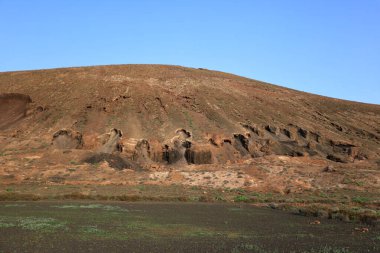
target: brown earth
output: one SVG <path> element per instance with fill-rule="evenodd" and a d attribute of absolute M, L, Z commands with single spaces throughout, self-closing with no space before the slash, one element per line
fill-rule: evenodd
<path fill-rule="evenodd" d="M 149 65 L 119 65 L 0 73 L 0 179 L 2 185 L 19 184 L 117 185 L 152 184 L 165 185 L 178 184 L 219 188 L 244 188 L 249 190 L 287 194 L 291 192 L 342 189 L 377 193 L 380 188 L 380 105 L 366 104 L 329 98 L 293 90 L 221 72 L 175 66 Z"/>

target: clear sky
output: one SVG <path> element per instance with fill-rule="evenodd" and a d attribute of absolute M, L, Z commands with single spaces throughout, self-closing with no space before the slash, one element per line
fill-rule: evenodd
<path fill-rule="evenodd" d="M 59 1 L 25 0 L 0 0 L 0 71 L 6 71 L 63 67 L 113 64 L 146 63 L 169 64 L 220 70 L 296 89 L 333 97 L 372 103 L 380 104 L 380 0 L 211 0 L 103 0 L 63 0 Z"/>

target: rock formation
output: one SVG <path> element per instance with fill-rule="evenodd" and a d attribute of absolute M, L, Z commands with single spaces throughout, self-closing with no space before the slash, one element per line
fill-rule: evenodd
<path fill-rule="evenodd" d="M 52 146 L 57 149 L 79 149 L 83 147 L 83 140 L 82 135 L 80 132 L 69 129 L 62 129 L 54 133 L 52 141 Z"/>
<path fill-rule="evenodd" d="M 4 148 L 40 140 L 41 144 L 50 142 L 53 134 L 52 146 L 56 149 L 81 149 L 99 154 L 112 154 L 143 165 L 156 163 L 164 165 L 211 164 L 239 163 L 243 160 L 273 155 L 325 159 L 330 162 L 354 163 L 360 160 L 378 161 L 380 154 L 380 106 L 333 99 L 301 92 L 225 73 L 174 66 L 138 65 L 108 66 L 0 73 L 0 129 Z"/>

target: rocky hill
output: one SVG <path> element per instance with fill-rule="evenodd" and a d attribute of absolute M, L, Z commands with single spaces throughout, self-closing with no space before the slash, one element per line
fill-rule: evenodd
<path fill-rule="evenodd" d="M 380 156 L 380 105 L 366 104 L 319 96 L 221 72 L 175 66 L 153 65 L 117 65 L 0 73 L 0 153 L 3 167 L 19 169 L 25 164 L 36 171 L 71 164 L 81 165 L 105 162 L 112 168 L 121 169 L 184 167 L 194 164 L 211 167 L 215 165 L 242 164 L 247 160 L 251 164 L 267 157 L 287 157 L 297 159 L 307 167 L 307 161 L 322 161 L 342 164 L 365 164 L 365 168 L 378 168 Z M 21 181 L 27 178 L 5 172 L 11 181 Z M 21 161 L 26 158 L 30 159 L 26 163 Z"/>

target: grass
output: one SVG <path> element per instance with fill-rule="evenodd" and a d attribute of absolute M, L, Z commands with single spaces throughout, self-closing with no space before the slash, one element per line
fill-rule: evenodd
<path fill-rule="evenodd" d="M 4 221 L 3 220 L 0 216 L 0 228 L 7 228 L 14 227 L 17 226 L 13 223 Z"/>
<path fill-rule="evenodd" d="M 214 197 L 214 200 L 220 202 L 225 202 L 226 200 L 222 195 L 218 195 Z"/>
<path fill-rule="evenodd" d="M 48 236 L 79 243 L 93 241 L 120 243 L 138 240 L 163 241 L 167 240 L 200 241 L 230 241 L 237 242 L 237 247 L 232 245 L 228 251 L 223 250 L 220 252 L 275 252 L 277 245 L 273 247 L 260 247 L 263 241 L 265 246 L 271 238 L 276 238 L 281 241 L 293 240 L 312 241 L 321 241 L 325 236 L 328 242 L 332 243 L 331 247 L 326 247 L 311 249 L 304 251 L 297 250 L 296 252 L 313 253 L 349 253 L 345 248 L 334 248 L 335 239 L 329 240 L 329 234 L 320 233 L 321 229 L 337 229 L 350 237 L 355 224 L 349 225 L 353 228 L 347 230 L 341 229 L 341 224 L 322 222 L 317 231 L 306 229 L 309 223 L 308 219 L 288 216 L 289 219 L 277 218 L 280 213 L 275 214 L 272 221 L 264 221 L 270 228 L 261 225 L 260 220 L 266 216 L 270 210 L 253 208 L 249 205 L 218 205 L 190 204 L 186 207 L 182 204 L 151 204 L 147 203 L 135 204 L 105 204 L 82 202 L 68 203 L 31 202 L 24 204 L 9 204 L 0 206 L 0 229 L 1 233 L 9 234 L 9 240 L 13 240 L 9 233 L 19 233 L 18 230 L 23 230 L 29 238 L 41 238 Z M 366 234 L 363 236 L 370 236 L 372 241 L 378 241 L 380 238 L 375 238 L 376 234 Z M 287 227 L 287 231 L 275 230 L 279 223 L 279 228 Z M 195 206 L 198 208 L 189 210 Z M 244 224 L 251 224 L 246 227 Z M 172 210 L 181 207 L 177 210 Z"/>
<path fill-rule="evenodd" d="M 234 248 L 231 252 L 234 253 L 246 252 L 259 253 L 275 253 L 280 252 L 277 250 L 271 250 L 269 251 L 261 247 L 254 244 L 248 243 L 242 243 Z M 344 248 L 332 248 L 327 246 L 316 250 L 313 249 L 309 251 L 302 251 L 302 253 L 350 253 L 350 251 Z M 289 253 L 295 253 L 295 251 L 289 251 Z"/>
<path fill-rule="evenodd" d="M 118 206 L 105 205 L 99 204 L 90 204 L 86 205 L 66 205 L 52 206 L 56 208 L 67 209 L 101 209 L 107 211 L 117 211 L 126 212 L 129 210 L 120 207 Z"/>
<path fill-rule="evenodd" d="M 356 196 L 358 197 L 353 197 L 352 200 L 353 202 L 360 203 L 360 204 L 367 203 L 371 202 L 370 198 L 366 197 Z"/>
<path fill-rule="evenodd" d="M 144 185 L 139 185 L 135 187 L 140 191 L 142 191 L 146 190 L 146 186 Z"/>
<path fill-rule="evenodd" d="M 187 119 L 189 126 L 190 129 L 194 129 L 193 121 L 191 117 L 187 111 L 183 111 L 183 115 L 184 114 L 186 119 Z"/>
<path fill-rule="evenodd" d="M 317 196 L 324 198 L 329 198 L 329 195 L 323 192 L 321 192 L 317 194 L 319 195 Z"/>
<path fill-rule="evenodd" d="M 176 236 L 193 237 L 214 237 L 218 232 L 202 227 L 184 223 L 171 223 L 155 221 L 153 217 L 142 216 L 136 210 L 132 213 L 125 208 L 115 205 L 96 204 L 75 204 L 53 205 L 43 208 L 50 211 L 35 210 L 37 211 L 30 211 L 26 208 L 19 212 L 21 215 L 16 215 L 0 216 L 0 228 L 9 228 L 13 227 L 34 232 L 48 233 L 61 232 L 72 234 L 82 240 L 90 240 L 98 238 L 117 240 L 126 240 L 132 237 L 138 238 L 143 237 L 155 238 L 161 236 L 178 237 Z M 8 207 L 20 208 L 17 204 Z M 22 216 L 25 214 L 33 214 L 36 216 Z M 222 234 L 221 230 L 218 234 Z M 77 224 L 83 224 L 78 226 Z"/>
<path fill-rule="evenodd" d="M 357 181 L 347 177 L 345 177 L 342 182 L 343 184 L 347 184 L 354 185 L 362 187 L 366 184 L 365 183 L 361 181 Z"/>
<path fill-rule="evenodd" d="M 86 234 L 93 234 L 104 235 L 105 233 L 105 231 L 98 228 L 96 227 L 98 226 L 85 226 L 81 228 L 82 232 Z"/>
<path fill-rule="evenodd" d="M 263 193 L 250 191 L 243 189 L 232 189 L 228 188 L 214 189 L 196 186 L 187 186 L 173 185 L 167 186 L 147 185 L 127 186 L 123 187 L 117 186 L 95 186 L 61 185 L 51 185 L 47 188 L 42 185 L 12 185 L 0 187 L 0 201 L 59 200 L 93 200 L 126 201 L 130 202 L 141 201 L 190 202 L 219 202 L 254 203 L 260 205 L 273 203 L 272 208 L 279 209 L 289 209 L 293 207 L 297 207 L 294 213 L 315 217 L 328 216 L 334 219 L 357 220 L 364 220 L 367 218 L 371 222 L 377 219 L 380 220 L 380 212 L 377 208 L 379 201 L 378 197 L 371 193 L 355 191 L 320 191 L 313 193 L 306 193 L 298 194 L 294 193 L 283 195 L 272 193 Z M 339 212 L 332 212 L 331 207 L 339 207 Z M 71 206 L 69 208 L 85 209 L 85 207 Z M 94 192 L 90 195 L 86 192 Z M 86 193 L 81 192 L 85 189 Z"/>
<path fill-rule="evenodd" d="M 241 244 L 232 249 L 231 253 L 235 253 L 246 252 L 260 253 L 264 253 L 270 252 L 268 251 L 264 250 L 263 248 L 253 244 L 249 243 L 241 243 Z M 275 251 L 269 251 L 272 252 L 274 252 Z"/>
<path fill-rule="evenodd" d="M 41 198 L 40 196 L 33 194 L 19 193 L 6 191 L 5 193 L 0 193 L 0 201 L 21 201 L 19 200 L 26 201 L 33 201 L 40 200 Z"/>
<path fill-rule="evenodd" d="M 109 232 L 99 228 L 95 225 L 91 225 L 93 226 L 82 226 L 77 232 L 78 235 L 81 240 L 93 240 L 97 238 L 101 238 L 106 239 L 106 238 L 113 239 L 112 237 L 112 233 L 109 233 Z"/>
<path fill-rule="evenodd" d="M 248 197 L 243 195 L 238 195 L 240 196 L 236 196 L 234 199 L 235 202 L 248 202 L 249 200 L 249 198 Z"/>
<path fill-rule="evenodd" d="M 205 229 L 194 228 L 196 229 L 191 229 L 183 234 L 185 235 L 183 236 L 190 237 L 212 237 L 220 235 L 222 235 L 222 233 L 221 232 L 217 233 L 219 232 L 210 231 Z"/>
<path fill-rule="evenodd" d="M 259 253 L 275 253 L 282 252 L 275 249 L 273 250 L 266 250 L 266 249 L 255 244 L 249 243 L 242 243 L 234 248 L 231 252 L 234 253 L 246 252 Z M 346 249 L 342 248 L 335 248 L 327 247 L 328 246 L 315 250 L 313 249 L 309 251 L 303 251 L 300 253 L 349 253 L 351 252 Z M 289 251 L 289 253 L 292 253 L 299 252 L 301 251 Z"/>
<path fill-rule="evenodd" d="M 34 211 L 30 211 L 26 208 L 19 212 L 21 214 L 16 215 L 0 216 L 0 228 L 17 228 L 38 233 L 53 233 L 58 232 L 70 234 L 81 240 L 111 239 L 112 240 L 127 240 L 130 238 L 142 238 L 179 237 L 213 237 L 219 235 L 226 234 L 226 232 L 219 230 L 215 231 L 205 227 L 186 223 L 176 223 L 157 221 L 154 217 L 144 215 L 140 212 L 135 210 L 131 213 L 125 208 L 115 205 L 104 205 L 103 204 L 69 204 L 45 206 L 44 210 L 38 209 Z M 14 209 L 19 207 L 15 204 Z M 35 216 L 28 216 L 32 214 Z"/>
<path fill-rule="evenodd" d="M 24 230 L 28 230 L 48 233 L 52 233 L 58 230 L 65 230 L 69 229 L 66 226 L 66 222 L 62 222 L 57 220 L 53 218 L 37 217 L 22 217 L 4 216 L 0 216 L 0 228 L 5 228 L 16 227 L 20 228 Z"/>
<path fill-rule="evenodd" d="M 316 250 L 312 249 L 311 251 L 305 251 L 301 253 L 348 253 L 352 252 L 345 248 L 336 248 L 328 246 L 326 246 L 324 247 Z"/>
<path fill-rule="evenodd" d="M 4 207 L 24 207 L 27 205 L 25 204 L 8 204 L 4 205 Z"/>
<path fill-rule="evenodd" d="M 74 168 L 68 168 L 67 170 L 70 172 L 74 172 L 78 169 Z"/>
<path fill-rule="evenodd" d="M 69 229 L 66 226 L 66 222 L 62 222 L 52 218 L 29 217 L 28 217 L 24 217 L 26 218 L 21 218 L 19 221 L 19 225 L 17 225 L 23 229 L 36 231 L 43 232 L 49 232 L 51 233 L 56 231 L 57 230 L 65 230 Z"/>
<path fill-rule="evenodd" d="M 364 182 L 360 181 L 355 181 L 355 183 L 358 187 L 359 186 L 363 187 L 365 184 Z"/>

